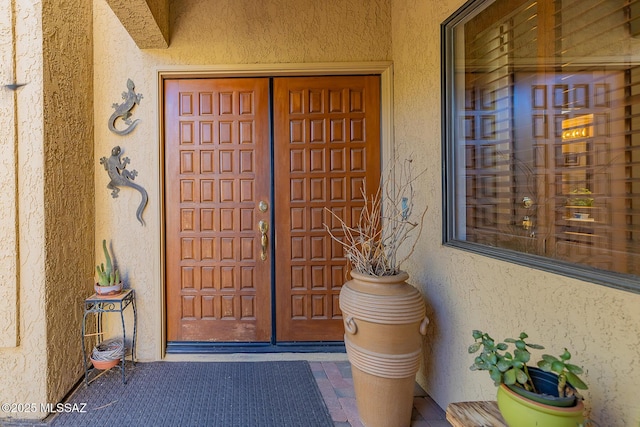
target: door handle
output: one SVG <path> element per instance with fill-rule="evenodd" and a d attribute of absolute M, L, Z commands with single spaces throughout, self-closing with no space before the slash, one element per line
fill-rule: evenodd
<path fill-rule="evenodd" d="M 260 260 L 265 261 L 267 257 L 268 243 L 268 234 L 267 236 L 269 226 L 267 222 L 261 219 L 258 223 L 258 228 L 261 234 L 261 247 L 262 247 Z"/>

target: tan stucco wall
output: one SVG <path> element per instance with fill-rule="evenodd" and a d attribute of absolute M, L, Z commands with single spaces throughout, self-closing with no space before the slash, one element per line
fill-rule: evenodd
<path fill-rule="evenodd" d="M 92 3 L 85 0 L 66 0 L 63 7 L 55 2 L 43 2 L 43 53 L 44 168 L 45 274 L 46 349 L 47 353 L 47 402 L 59 402 L 83 374 L 82 353 L 79 339 L 83 300 L 91 294 L 94 263 L 92 248 L 94 244 L 94 180 L 93 105 L 92 14 Z"/>
<path fill-rule="evenodd" d="M 158 120 L 159 114 L 157 80 L 157 71 L 197 66 L 213 68 L 222 64 L 255 64 L 389 60 L 391 51 L 390 26 L 390 3 L 386 0 L 364 0 L 344 2 L 318 2 L 313 0 L 225 1 L 176 1 L 171 3 L 171 43 L 169 49 L 139 50 L 104 0 L 94 0 L 95 76 L 96 240 L 96 254 L 100 260 L 103 255 L 99 246 L 103 238 L 111 240 L 116 258 L 128 284 L 136 290 L 138 314 L 138 331 L 137 354 L 141 360 L 155 360 L 161 357 L 162 330 L 161 257 L 161 190 L 159 181 L 161 173 Z M 136 181 L 146 189 L 149 195 L 149 204 L 143 215 L 146 225 L 142 226 L 135 220 L 135 212 L 141 197 L 135 190 L 123 189 L 117 199 L 112 199 L 106 186 L 109 181 L 106 173 L 97 162 L 100 157 L 107 156 L 114 145 L 120 145 L 132 162 L 127 167 L 139 171 Z M 120 102 L 128 78 L 132 79 L 144 99 L 133 111 L 132 119 L 140 119 L 140 123 L 132 133 L 124 137 L 115 135 L 107 129 L 107 121 L 112 112 L 112 103 Z M 119 325 L 113 324 L 113 333 L 119 333 Z"/>
<path fill-rule="evenodd" d="M 169 33 L 169 4 L 168 0 L 105 0 L 111 9 L 119 19 L 120 22 L 140 49 L 163 49 L 168 47 Z"/>
<path fill-rule="evenodd" d="M 79 340 L 82 300 L 89 295 L 93 264 L 94 219 L 91 42 L 91 4 L 81 0 L 65 3 L 65 8 L 47 3 L 1 0 L 2 55 L 11 65 L 16 57 L 16 81 L 29 83 L 14 93 L 2 88 L 0 119 L 3 125 L 3 153 L 14 159 L 13 164 L 7 164 L 8 176 L 17 175 L 13 180 L 3 177 L 5 195 L 0 200 L 0 211 L 7 234 L 3 234 L 0 270 L 7 274 L 10 293 L 3 292 L 2 306 L 14 306 L 13 323 L 8 326 L 16 335 L 13 344 L 4 342 L 0 351 L 0 403 L 34 403 L 36 412 L 0 413 L 0 418 L 43 418 L 39 404 L 59 402 L 80 378 L 82 367 Z M 5 333 L 8 323 L 0 322 L 0 333 Z M 7 84 L 11 74 L 3 74 Z"/>
<path fill-rule="evenodd" d="M 426 298 L 431 324 L 425 344 L 424 365 L 418 380 L 442 408 L 452 401 L 495 399 L 495 388 L 487 373 L 472 372 L 467 368 L 474 362 L 466 349 L 473 341 L 471 334 L 472 329 L 486 330 L 495 338 L 515 336 L 525 329 L 533 342 L 543 344 L 550 353 L 560 354 L 565 346 L 571 350 L 575 361 L 586 368 L 585 379 L 591 388 L 584 394 L 593 419 L 601 426 L 637 426 L 640 421 L 640 401 L 637 396 L 640 373 L 640 295 L 620 291 L 555 275 L 442 246 L 441 173 L 440 23 L 465 2 L 458 0 L 412 2 L 404 0 L 392 0 L 392 11 L 396 145 L 405 144 L 417 159 L 417 166 L 427 167 L 428 172 L 421 180 L 422 196 L 429 206 L 428 218 L 429 224 L 415 253 L 424 254 L 407 265 L 414 284 L 419 286 Z"/>
<path fill-rule="evenodd" d="M 0 174 L 0 188 L 4 189 L 0 194 L 0 217 L 4 219 L 0 223 L 0 283 L 4 284 L 0 288 L 0 300 L 8 303 L 0 305 L 0 348 L 15 347 L 18 342 L 18 306 L 17 302 L 18 288 L 18 260 L 16 252 L 18 240 L 17 235 L 16 185 L 17 173 L 16 163 L 17 159 L 17 142 L 15 126 L 16 118 L 16 100 L 14 92 L 3 89 L 0 93 L 0 104 L 6 113 L 0 115 L 0 129 L 4 129 L 0 134 L 0 149 L 3 154 L 0 158 L 0 168 L 4 173 Z M 0 75 L 6 76 L 7 82 L 14 73 L 14 53 L 13 42 L 11 0 L 1 0 L 0 5 L 0 16 L 0 45 Z"/>
<path fill-rule="evenodd" d="M 15 55 L 18 82 L 30 83 L 14 93 L 2 88 L 2 117 L 17 124 L 7 129 L 9 136 L 5 135 L 7 152 L 11 153 L 17 143 L 17 164 L 9 165 L 9 170 L 18 175 L 16 180 L 7 183 L 6 191 L 15 193 L 12 199 L 3 195 L 1 210 L 14 218 L 8 241 L 3 241 L 3 245 L 9 243 L 13 246 L 6 248 L 17 265 L 8 271 L 16 272 L 11 281 L 15 290 L 5 304 L 13 304 L 15 311 L 14 319 L 17 323 L 11 326 L 17 333 L 14 343 L 0 349 L 0 401 L 4 403 L 33 402 L 46 402 L 47 359 L 46 354 L 46 344 L 44 268 L 33 268 L 44 265 L 45 258 L 44 243 L 44 176 L 42 172 L 44 163 L 43 142 L 43 99 L 41 17 L 41 5 L 24 4 L 14 7 L 13 1 L 2 0 L 2 22 L 12 22 L 12 13 L 16 14 L 14 34 L 10 34 L 11 25 L 7 28 L 9 44 L 2 44 L 3 53 L 9 52 L 8 58 L 11 64 Z M 0 418 L 33 418 L 39 414 L 0 413 Z M 8 325 L 2 324 L 3 332 Z"/>

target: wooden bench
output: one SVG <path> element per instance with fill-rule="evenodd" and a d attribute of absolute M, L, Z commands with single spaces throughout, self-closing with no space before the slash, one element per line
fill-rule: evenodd
<path fill-rule="evenodd" d="M 493 401 L 473 401 L 469 402 L 459 402 L 449 404 L 446 411 L 446 420 L 450 422 L 453 427 L 508 427 L 501 415 L 497 406 L 497 402 Z"/>

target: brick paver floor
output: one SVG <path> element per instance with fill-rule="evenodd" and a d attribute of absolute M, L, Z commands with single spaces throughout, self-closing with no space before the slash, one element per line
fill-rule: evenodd
<path fill-rule="evenodd" d="M 321 392 L 334 422 L 334 427 L 363 427 L 358 415 L 355 398 L 350 364 L 346 360 L 336 362 L 309 362 Z M 414 405 L 413 409 L 411 427 L 448 427 L 452 425 L 445 420 L 445 412 L 416 384 L 414 395 Z"/>

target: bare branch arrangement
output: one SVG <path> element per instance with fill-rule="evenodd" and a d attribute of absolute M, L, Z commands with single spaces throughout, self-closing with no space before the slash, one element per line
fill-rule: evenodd
<path fill-rule="evenodd" d="M 401 263 L 407 260 L 414 250 L 423 227 L 423 222 L 428 206 L 418 213 L 418 220 L 413 220 L 415 193 L 413 183 L 417 177 L 412 177 L 411 160 L 406 160 L 390 169 L 378 188 L 377 192 L 368 197 L 363 184 L 361 191 L 365 202 L 357 224 L 350 226 L 329 208 L 325 208 L 339 223 L 343 235 L 335 234 L 325 222 L 325 228 L 333 240 L 341 244 L 352 269 L 360 273 L 376 276 L 387 276 L 399 274 Z M 398 250 L 412 235 L 412 231 L 417 229 L 417 234 L 409 251 L 404 257 L 398 260 Z"/>

